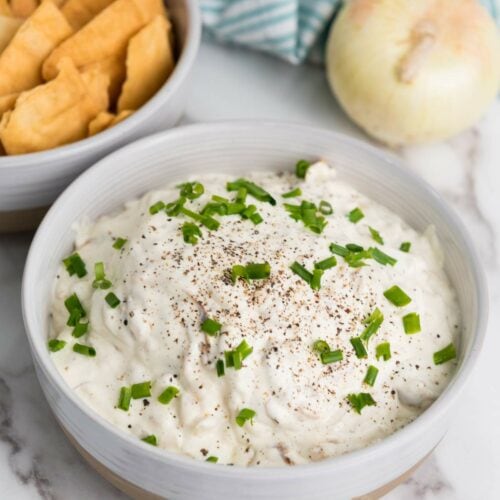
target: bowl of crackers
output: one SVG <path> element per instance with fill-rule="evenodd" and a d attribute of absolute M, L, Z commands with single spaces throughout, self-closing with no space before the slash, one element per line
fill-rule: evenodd
<path fill-rule="evenodd" d="M 48 207 L 58 195 L 77 175 L 110 152 L 136 139 L 173 126 L 180 119 L 187 100 L 190 76 L 200 43 L 201 29 L 200 12 L 195 0 L 0 0 L 0 232 L 23 230 L 35 227 Z"/>

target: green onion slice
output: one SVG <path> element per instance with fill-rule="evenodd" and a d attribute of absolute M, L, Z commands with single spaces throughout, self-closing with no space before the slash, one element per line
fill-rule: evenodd
<path fill-rule="evenodd" d="M 302 159 L 296 163 L 296 167 L 295 169 L 296 175 L 298 178 L 305 179 L 306 175 L 307 172 L 311 165 L 309 161 Z"/>
<path fill-rule="evenodd" d="M 86 266 L 84 262 L 78 253 L 75 253 L 62 260 L 66 269 L 70 276 L 76 275 L 80 278 L 84 277 L 87 273 Z"/>
<path fill-rule="evenodd" d="M 218 461 L 218 457 L 214 456 L 209 456 L 206 460 L 206 462 L 213 463 L 217 463 Z"/>
<path fill-rule="evenodd" d="M 112 292 L 110 292 L 105 296 L 105 300 L 111 308 L 116 308 L 121 302 L 119 298 Z"/>
<path fill-rule="evenodd" d="M 180 193 L 181 197 L 184 197 L 190 200 L 196 199 L 203 195 L 204 191 L 204 187 L 201 183 L 194 181 L 196 182 L 189 182 L 178 185 L 177 188 L 180 188 Z"/>
<path fill-rule="evenodd" d="M 165 209 L 166 204 L 162 201 L 159 201 L 150 206 L 149 211 L 151 215 L 157 214 L 158 213 L 162 210 Z"/>
<path fill-rule="evenodd" d="M 96 351 L 93 347 L 76 343 L 73 346 L 73 351 L 79 354 L 84 355 L 90 357 L 95 357 L 96 355 Z"/>
<path fill-rule="evenodd" d="M 372 365 L 370 365 L 367 370 L 367 372 L 364 379 L 364 383 L 370 386 L 373 386 L 375 382 L 378 375 L 379 369 Z"/>
<path fill-rule="evenodd" d="M 369 338 L 377 332 L 381 325 L 384 319 L 384 317 L 380 309 L 376 308 L 363 322 L 366 327 L 360 336 L 361 340 L 368 344 Z"/>
<path fill-rule="evenodd" d="M 349 243 L 345 245 L 346 249 L 350 251 L 350 252 L 357 253 L 365 251 L 363 250 L 365 249 L 361 246 L 357 244 L 353 243 Z"/>
<path fill-rule="evenodd" d="M 137 383 L 132 385 L 131 388 L 131 396 L 133 399 L 137 399 L 146 398 L 151 396 L 151 381 L 144 381 L 146 382 Z"/>
<path fill-rule="evenodd" d="M 269 193 L 259 186 L 248 180 L 240 178 L 233 182 L 229 182 L 226 187 L 228 191 L 238 191 L 242 188 L 246 188 L 248 195 L 249 195 L 260 201 L 269 203 L 272 205 L 276 205 L 276 201 Z"/>
<path fill-rule="evenodd" d="M 433 360 L 435 365 L 439 365 L 447 362 L 456 358 L 457 354 L 456 349 L 453 343 L 451 343 L 441 350 L 434 353 L 433 356 Z"/>
<path fill-rule="evenodd" d="M 376 403 L 372 396 L 368 393 L 360 393 L 356 394 L 348 394 L 347 398 L 352 407 L 356 413 L 361 414 L 362 409 L 367 406 L 375 406 Z"/>
<path fill-rule="evenodd" d="M 57 339 L 52 339 L 48 341 L 48 345 L 49 351 L 54 352 L 56 352 L 62 350 L 66 345 L 66 341 Z"/>
<path fill-rule="evenodd" d="M 333 243 L 331 243 L 329 248 L 331 252 L 342 257 L 344 257 L 348 256 L 350 252 L 349 251 L 346 247 Z"/>
<path fill-rule="evenodd" d="M 118 237 L 115 241 L 112 246 L 114 249 L 121 250 L 128 240 L 120 237 Z"/>
<path fill-rule="evenodd" d="M 154 435 L 150 435 L 143 438 L 141 439 L 146 443 L 155 446 L 157 446 L 157 437 Z"/>
<path fill-rule="evenodd" d="M 381 357 L 384 361 L 388 361 L 391 357 L 391 354 L 390 343 L 388 342 L 383 342 L 379 344 L 378 344 L 376 348 L 376 358 L 378 361 Z"/>
<path fill-rule="evenodd" d="M 286 193 L 282 194 L 282 197 L 285 198 L 290 198 L 297 197 L 302 195 L 302 190 L 298 187 Z"/>
<path fill-rule="evenodd" d="M 312 275 L 311 284 L 310 282 L 311 289 L 316 290 L 320 290 L 321 288 L 321 279 L 324 272 L 322 269 L 315 268 L 313 271 Z"/>
<path fill-rule="evenodd" d="M 340 350 L 334 350 L 336 351 L 332 351 L 322 352 L 320 355 L 321 360 L 323 364 L 329 364 L 334 362 L 338 362 L 343 360 L 343 352 Z"/>
<path fill-rule="evenodd" d="M 123 386 L 125 387 L 121 387 L 117 407 L 122 410 L 124 411 L 128 411 L 129 409 L 132 395 L 132 391 L 130 387 Z"/>
<path fill-rule="evenodd" d="M 79 299 L 75 293 L 66 299 L 64 303 L 66 308 L 70 314 L 67 324 L 69 326 L 74 326 L 78 323 L 81 318 L 86 317 L 86 312 L 83 308 Z"/>
<path fill-rule="evenodd" d="M 303 200 L 300 205 L 284 204 L 284 208 L 289 214 L 291 218 L 298 222 L 301 221 L 306 228 L 317 234 L 321 234 L 328 223 L 322 215 L 318 215 L 319 210 L 315 204 L 311 202 Z"/>
<path fill-rule="evenodd" d="M 201 324 L 201 330 L 211 336 L 216 336 L 219 332 L 221 329 L 222 325 L 218 322 L 215 320 L 208 318 Z"/>
<path fill-rule="evenodd" d="M 76 338 L 80 338 L 88 332 L 89 322 L 80 322 L 75 325 L 73 330 L 72 332 L 72 336 Z"/>
<path fill-rule="evenodd" d="M 411 242 L 402 242 L 400 246 L 400 251 L 408 253 L 409 251 L 410 253 L 411 246 Z"/>
<path fill-rule="evenodd" d="M 364 214 L 360 208 L 358 207 L 357 207 L 347 214 L 347 218 L 348 218 L 350 222 L 355 223 L 359 222 L 360 220 L 364 218 Z"/>
<path fill-rule="evenodd" d="M 412 334 L 419 333 L 421 330 L 420 318 L 419 314 L 414 312 L 406 315 L 402 318 L 405 334 Z"/>
<path fill-rule="evenodd" d="M 95 274 L 95 278 L 92 284 L 93 288 L 105 289 L 109 289 L 112 285 L 110 281 L 106 279 L 105 275 L 104 266 L 103 262 L 98 262 L 94 264 Z"/>
<path fill-rule="evenodd" d="M 225 372 L 224 361 L 220 359 L 216 361 L 216 372 L 218 377 L 221 377 L 225 375 Z"/>
<path fill-rule="evenodd" d="M 291 270 L 310 285 L 312 281 L 313 275 L 303 266 L 299 263 L 295 261 L 290 267 Z"/>
<path fill-rule="evenodd" d="M 157 400 L 164 405 L 168 404 L 180 393 L 179 389 L 173 386 L 168 386 L 160 395 Z"/>
<path fill-rule="evenodd" d="M 322 340 L 316 340 L 313 344 L 312 348 L 315 353 L 320 354 L 324 352 L 328 352 L 330 351 L 330 347 L 326 341 Z"/>
<path fill-rule="evenodd" d="M 373 227 L 369 226 L 369 230 L 373 240 L 382 245 L 384 245 L 384 241 L 382 237 L 379 232 L 375 229 Z"/>
<path fill-rule="evenodd" d="M 250 263 L 245 266 L 241 265 L 234 265 L 231 270 L 231 277 L 233 284 L 240 278 L 247 280 L 264 279 L 269 278 L 271 271 L 270 264 L 267 262 L 263 263 Z"/>
<path fill-rule="evenodd" d="M 253 419 L 256 415 L 256 413 L 254 410 L 247 408 L 243 408 L 236 417 L 236 422 L 238 426 L 243 427 L 246 422 L 249 421 L 253 426 Z"/>
<path fill-rule="evenodd" d="M 367 352 L 363 343 L 362 339 L 359 337 L 354 337 L 350 339 L 350 342 L 354 349 L 356 356 L 361 359 L 366 358 L 367 358 Z"/>
<path fill-rule="evenodd" d="M 398 307 L 403 307 L 407 305 L 411 302 L 411 298 L 398 286 L 394 285 L 383 293 L 389 302 Z"/>
<path fill-rule="evenodd" d="M 194 223 L 188 222 L 184 222 L 181 228 L 184 242 L 194 245 L 198 242 L 198 238 L 202 237 L 202 233 L 199 227 Z"/>
<path fill-rule="evenodd" d="M 392 266 L 393 266 L 397 263 L 396 259 L 388 255 L 377 248 L 373 247 L 374 248 L 370 248 L 371 253 L 371 257 L 379 263 L 383 265 L 387 265 L 388 264 Z"/>
<path fill-rule="evenodd" d="M 325 259 L 321 261 L 315 263 L 314 266 L 317 269 L 326 270 L 336 266 L 337 265 L 337 261 L 335 256 L 331 256 L 331 257 Z"/>
<path fill-rule="evenodd" d="M 333 214 L 333 209 L 332 205 L 328 202 L 324 200 L 321 200 L 319 204 L 319 211 L 324 215 L 329 215 Z"/>

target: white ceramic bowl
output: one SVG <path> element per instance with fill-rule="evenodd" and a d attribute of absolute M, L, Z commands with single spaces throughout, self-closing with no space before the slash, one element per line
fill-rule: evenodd
<path fill-rule="evenodd" d="M 177 64 L 170 78 L 155 96 L 130 117 L 117 125 L 97 135 L 71 144 L 42 152 L 11 156 L 0 156 L 0 226 L 2 213 L 45 207 L 53 202 L 61 192 L 78 174 L 115 149 L 132 141 L 150 134 L 173 126 L 179 119 L 186 103 L 189 77 L 192 70 L 200 42 L 201 22 L 197 0 L 165 0 L 172 18 L 180 55 Z"/>
<path fill-rule="evenodd" d="M 464 383 L 474 366 L 484 337 L 487 317 L 487 293 L 478 259 L 462 224 L 429 186 L 390 155 L 358 141 L 324 130 L 290 124 L 263 122 L 235 122 L 195 125 L 176 129 L 141 140 L 110 155 L 79 177 L 61 196 L 51 208 L 35 236 L 26 264 L 23 286 L 23 304 L 24 318 L 36 369 L 42 388 L 55 415 L 67 432 L 85 453 L 113 473 L 148 492 L 172 499 L 253 499 L 276 498 L 299 499 L 347 499 L 367 493 L 403 474 L 429 453 L 445 434 Z M 415 228 L 422 231 L 430 224 L 435 225 L 446 255 L 446 270 L 458 294 L 463 318 L 463 332 L 457 373 L 437 401 L 414 422 L 379 443 L 347 455 L 307 465 L 277 468 L 245 468 L 212 465 L 151 447 L 111 426 L 89 408 L 69 389 L 52 362 L 46 345 L 53 279 L 61 259 L 71 251 L 73 242 L 72 223 L 84 216 L 97 218 L 150 189 L 197 172 L 218 172 L 241 175 L 251 170 L 279 170 L 292 168 L 298 158 L 315 159 L 322 157 L 336 166 L 341 177 L 400 215 Z"/>

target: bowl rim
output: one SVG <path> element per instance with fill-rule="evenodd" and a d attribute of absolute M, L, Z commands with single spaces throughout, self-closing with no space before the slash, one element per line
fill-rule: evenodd
<path fill-rule="evenodd" d="M 263 120 L 230 120 L 186 125 L 148 136 L 121 148 L 101 159 L 72 182 L 63 192 L 49 210 L 39 227 L 32 241 L 26 261 L 22 283 L 22 308 L 25 330 L 35 362 L 51 383 L 83 413 L 125 445 L 131 445 L 136 453 L 153 458 L 167 466 L 176 466 L 192 472 L 208 473 L 221 479 L 243 477 L 255 480 L 287 479 L 293 477 L 307 478 L 336 469 L 348 469 L 355 464 L 359 465 L 375 457 L 385 456 L 391 447 L 412 441 L 443 415 L 458 397 L 479 357 L 486 333 L 489 303 L 485 274 L 471 237 L 454 209 L 449 206 L 435 189 L 416 173 L 405 167 L 404 161 L 394 155 L 363 141 L 344 134 L 318 127 L 285 121 Z M 128 434 L 107 421 L 87 405 L 70 389 L 50 359 L 45 344 L 36 345 L 34 333 L 38 328 L 29 293 L 36 288 L 30 282 L 37 266 L 35 260 L 43 233 L 52 223 L 52 218 L 80 187 L 81 181 L 94 177 L 101 168 L 130 151 L 139 148 L 146 150 L 166 140 L 173 143 L 179 136 L 223 134 L 237 128 L 251 133 L 253 129 L 272 128 L 278 127 L 296 131 L 304 135 L 321 134 L 363 150 L 386 164 L 388 176 L 393 172 L 405 178 L 404 182 L 415 184 L 429 196 L 439 208 L 452 231 L 459 236 L 462 246 L 461 251 L 466 254 L 476 286 L 475 294 L 478 302 L 477 321 L 474 338 L 470 350 L 452 379 L 436 401 L 412 422 L 376 443 L 352 452 L 318 461 L 286 467 L 248 467 L 236 465 L 232 467 L 217 467 L 182 454 L 151 446 Z"/>
<path fill-rule="evenodd" d="M 150 119 L 162 103 L 168 101 L 171 95 L 175 95 L 177 91 L 189 74 L 197 55 L 201 39 L 201 13 L 197 0 L 183 0 L 187 10 L 187 19 L 186 42 L 180 53 L 180 56 L 171 75 L 153 97 L 149 99 L 146 103 L 124 120 L 113 126 L 93 136 L 85 138 L 69 144 L 42 151 L 17 155 L 10 155 L 0 156 L 0 173 L 25 167 L 31 166 L 56 159 L 60 161 L 75 156 L 92 153 L 109 143 L 110 145 L 128 130 L 134 129 Z"/>

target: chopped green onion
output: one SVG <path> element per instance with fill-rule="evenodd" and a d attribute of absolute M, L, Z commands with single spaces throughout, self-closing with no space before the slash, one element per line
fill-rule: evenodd
<path fill-rule="evenodd" d="M 84 262 L 81 258 L 78 253 L 74 253 L 68 257 L 63 260 L 66 269 L 70 276 L 72 276 L 75 274 L 80 278 L 84 277 L 87 273 L 86 266 Z"/>
<path fill-rule="evenodd" d="M 313 271 L 312 275 L 311 284 L 310 282 L 311 289 L 316 290 L 320 290 L 321 288 L 321 279 L 324 272 L 322 269 L 315 268 Z"/>
<path fill-rule="evenodd" d="M 181 207 L 179 212 L 199 222 L 210 230 L 217 230 L 220 226 L 220 222 L 208 215 L 202 215 L 187 209 L 183 207 Z"/>
<path fill-rule="evenodd" d="M 349 243 L 345 245 L 346 249 L 347 249 L 351 252 L 357 253 L 365 251 L 363 250 L 365 249 L 361 246 L 357 244 L 353 243 Z"/>
<path fill-rule="evenodd" d="M 345 257 L 349 255 L 349 251 L 347 248 L 337 244 L 333 243 L 331 243 L 329 248 L 331 252 L 335 254 L 340 256 Z"/>
<path fill-rule="evenodd" d="M 81 304 L 78 297 L 75 293 L 66 299 L 64 303 L 66 308 L 70 314 L 69 318 L 66 324 L 69 326 L 74 326 L 78 323 L 81 318 L 86 317 L 86 313 Z"/>
<path fill-rule="evenodd" d="M 208 318 L 201 324 L 201 330 L 211 336 L 216 336 L 219 331 L 220 331 L 222 326 L 220 323 L 215 320 Z"/>
<path fill-rule="evenodd" d="M 286 193 L 282 194 L 282 197 L 285 198 L 290 198 L 297 197 L 302 195 L 302 190 L 298 187 Z"/>
<path fill-rule="evenodd" d="M 367 352 L 364 346 L 362 339 L 359 337 L 354 337 L 350 339 L 351 345 L 353 346 L 356 356 L 361 359 L 363 358 L 367 358 Z"/>
<path fill-rule="evenodd" d="M 321 360 L 323 364 L 329 364 L 334 362 L 338 362 L 342 360 L 343 360 L 343 354 L 341 350 L 334 350 L 336 351 L 332 351 L 322 352 L 320 355 Z"/>
<path fill-rule="evenodd" d="M 150 205 L 149 211 L 151 215 L 153 215 L 159 212 L 165 208 L 165 204 L 163 201 L 159 201 L 157 202 L 151 206 Z"/>
<path fill-rule="evenodd" d="M 376 402 L 369 393 L 360 393 L 356 394 L 350 394 L 346 397 L 356 413 L 361 414 L 362 409 L 367 406 L 375 406 Z"/>
<path fill-rule="evenodd" d="M 312 348 L 315 353 L 320 354 L 324 352 L 328 352 L 330 351 L 330 347 L 326 341 L 322 340 L 316 340 L 313 344 Z"/>
<path fill-rule="evenodd" d="M 246 359 L 253 351 L 253 347 L 250 346 L 246 341 L 247 340 L 243 340 L 237 347 L 235 351 L 240 353 L 241 355 L 242 360 Z"/>
<path fill-rule="evenodd" d="M 56 352 L 64 348 L 66 344 L 66 341 L 57 339 L 50 339 L 48 343 L 48 347 L 51 352 Z"/>
<path fill-rule="evenodd" d="M 368 343 L 370 337 L 376 333 L 380 327 L 384 319 L 382 312 L 377 308 L 362 322 L 366 327 L 362 333 L 361 333 L 360 337 L 364 342 Z"/>
<path fill-rule="evenodd" d="M 75 325 L 73 330 L 72 332 L 72 336 L 76 338 L 79 338 L 86 334 L 88 330 L 89 323 L 88 322 L 82 323 L 84 322 L 80 322 Z"/>
<path fill-rule="evenodd" d="M 103 262 L 97 262 L 94 267 L 95 271 L 95 278 L 92 284 L 93 288 L 105 289 L 109 289 L 113 284 L 108 280 L 105 277 L 104 265 Z"/>
<path fill-rule="evenodd" d="M 224 361 L 220 359 L 216 362 L 216 368 L 217 376 L 219 377 L 224 376 L 225 372 Z"/>
<path fill-rule="evenodd" d="M 143 438 L 141 440 L 148 444 L 155 446 L 157 446 L 157 437 L 154 435 L 150 435 Z"/>
<path fill-rule="evenodd" d="M 231 272 L 231 276 L 233 283 L 236 283 L 237 279 L 241 278 L 247 281 L 250 280 L 260 279 L 264 279 L 269 278 L 271 270 L 268 262 L 263 263 L 250 263 L 245 266 L 239 265 L 233 265 Z"/>
<path fill-rule="evenodd" d="M 331 204 L 328 202 L 324 200 L 321 200 L 319 204 L 319 211 L 324 215 L 330 215 L 333 213 L 333 209 Z"/>
<path fill-rule="evenodd" d="M 246 422 L 250 421 L 253 426 L 253 419 L 256 415 L 256 413 L 254 410 L 247 408 L 243 408 L 236 417 L 236 422 L 238 426 L 243 427 Z"/>
<path fill-rule="evenodd" d="M 242 369 L 242 361 L 248 357 L 253 351 L 253 347 L 249 346 L 245 339 L 233 350 L 224 352 L 225 359 L 225 363 L 227 368 L 233 368 L 236 370 Z M 219 370 L 218 366 L 216 370 Z"/>
<path fill-rule="evenodd" d="M 211 463 L 217 463 L 218 461 L 218 457 L 214 456 L 210 456 L 204 461 Z"/>
<path fill-rule="evenodd" d="M 96 355 L 96 351 L 93 347 L 76 343 L 73 346 L 73 351 L 82 355 L 84 355 L 90 357 L 95 357 Z"/>
<path fill-rule="evenodd" d="M 184 222 L 181 228 L 184 242 L 194 245 L 198 242 L 198 237 L 202 237 L 202 233 L 200 229 L 196 224 L 189 222 Z"/>
<path fill-rule="evenodd" d="M 411 246 L 411 242 L 402 242 L 400 246 L 400 251 L 408 253 L 409 251 L 410 253 Z"/>
<path fill-rule="evenodd" d="M 439 365 L 449 361 L 457 357 L 456 349 L 452 342 L 450 344 L 441 350 L 434 353 L 433 356 L 433 360 L 435 365 Z"/>
<path fill-rule="evenodd" d="M 120 300 L 113 292 L 109 292 L 105 297 L 105 300 L 111 308 L 115 308 L 119 305 L 121 301 Z"/>
<path fill-rule="evenodd" d="M 417 333 L 421 331 L 420 318 L 419 314 L 415 313 L 410 313 L 402 317 L 405 334 L 413 334 Z"/>
<path fill-rule="evenodd" d="M 357 207 L 347 214 L 347 218 L 348 218 L 350 222 L 355 223 L 359 222 L 360 220 L 364 218 L 364 214 L 361 209 Z"/>
<path fill-rule="evenodd" d="M 159 395 L 158 399 L 159 402 L 165 405 L 170 403 L 179 393 L 179 389 L 173 386 L 169 386 Z"/>
<path fill-rule="evenodd" d="M 397 260 L 383 252 L 374 246 L 373 248 L 370 248 L 371 253 L 371 257 L 379 263 L 383 265 L 390 264 L 388 265 L 394 266 L 397 262 Z"/>
<path fill-rule="evenodd" d="M 384 361 L 388 361 L 391 357 L 390 343 L 388 342 L 385 342 L 378 344 L 376 348 L 376 359 L 378 360 L 382 357 Z"/>
<path fill-rule="evenodd" d="M 269 203 L 272 205 L 276 205 L 276 201 L 269 193 L 259 186 L 248 180 L 240 178 L 233 182 L 229 182 L 226 187 L 228 191 L 238 191 L 242 188 L 246 188 L 248 195 L 249 195 L 260 201 Z"/>
<path fill-rule="evenodd" d="M 180 188 L 180 193 L 181 197 L 184 197 L 190 200 L 196 199 L 203 195 L 204 191 L 204 187 L 201 183 L 194 181 L 196 182 L 189 182 L 178 185 L 177 188 Z"/>
<path fill-rule="evenodd" d="M 394 305 L 398 307 L 403 307 L 407 305 L 411 302 L 411 299 L 401 288 L 396 285 L 394 285 L 383 293 L 386 298 Z"/>
<path fill-rule="evenodd" d="M 151 381 L 144 381 L 146 382 L 137 383 L 132 385 L 131 388 L 131 396 L 133 399 L 137 399 L 146 398 L 151 396 Z"/>
<path fill-rule="evenodd" d="M 243 187 L 242 187 L 240 188 L 239 188 L 236 195 L 235 200 L 236 203 L 245 204 L 248 193 L 247 189 Z"/>
<path fill-rule="evenodd" d="M 322 215 L 318 215 L 318 208 L 314 203 L 303 200 L 300 205 L 284 204 L 285 210 L 289 213 L 291 218 L 298 222 L 301 221 L 306 228 L 317 234 L 323 233 L 322 232 L 328 223 Z"/>
<path fill-rule="evenodd" d="M 258 208 L 254 205 L 249 205 L 248 207 L 244 208 L 244 209 L 241 213 L 242 218 L 247 219 L 251 217 L 251 215 L 255 213 L 257 209 Z"/>
<path fill-rule="evenodd" d="M 314 266 L 317 269 L 326 270 L 336 266 L 337 265 L 337 261 L 334 255 L 330 257 L 325 259 L 321 261 L 315 263 Z"/>
<path fill-rule="evenodd" d="M 178 216 L 181 212 L 184 207 L 184 205 L 186 202 L 186 198 L 182 197 L 180 197 L 180 198 L 176 200 L 165 205 L 165 210 L 168 216 Z"/>
<path fill-rule="evenodd" d="M 257 225 L 264 221 L 263 220 L 262 216 L 258 213 L 255 213 L 251 215 L 250 220 L 256 225 Z"/>
<path fill-rule="evenodd" d="M 369 230 L 373 240 L 382 245 L 384 245 L 384 241 L 382 237 L 379 232 L 370 226 L 369 225 Z"/>
<path fill-rule="evenodd" d="M 371 365 L 368 368 L 366 375 L 363 382 L 370 386 L 373 386 L 376 380 L 379 370 L 375 366 Z"/>
<path fill-rule="evenodd" d="M 119 398 L 117 407 L 122 410 L 124 411 L 128 411 L 129 410 L 132 394 L 132 392 L 131 387 L 122 386 L 120 390 Z"/>
<path fill-rule="evenodd" d="M 118 237 L 113 244 L 113 248 L 118 250 L 122 249 L 125 244 L 126 244 L 128 240 L 120 237 Z"/>
<path fill-rule="evenodd" d="M 313 275 L 303 266 L 297 262 L 295 261 L 290 267 L 290 268 L 294 273 L 300 277 L 310 285 L 312 281 Z"/>
<path fill-rule="evenodd" d="M 298 178 L 305 179 L 306 175 L 307 172 L 311 165 L 309 161 L 302 159 L 296 163 L 296 175 Z"/>

